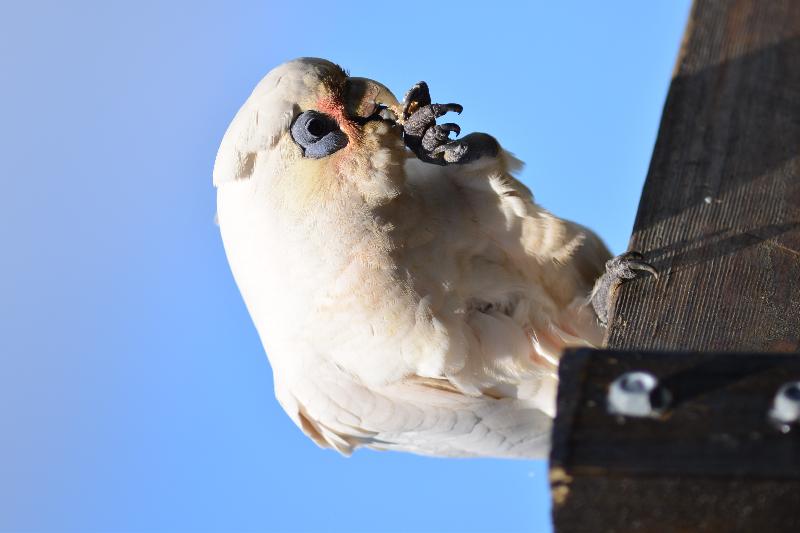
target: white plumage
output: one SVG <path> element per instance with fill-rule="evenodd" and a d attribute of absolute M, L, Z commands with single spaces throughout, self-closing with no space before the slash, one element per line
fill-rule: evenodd
<path fill-rule="evenodd" d="M 451 456 L 537 457 L 546 452 L 554 406 L 559 353 L 566 344 L 599 345 L 604 333 L 586 300 L 609 255 L 601 241 L 586 228 L 557 218 L 535 204 L 530 191 L 512 176 L 520 164 L 506 152 L 463 165 L 439 166 L 421 162 L 404 146 L 400 128 L 385 120 L 364 120 L 380 102 L 397 111 L 398 103 L 383 85 L 367 80 L 370 91 L 356 92 L 342 69 L 325 60 L 304 58 L 281 65 L 264 78 L 236 116 L 222 141 L 214 171 L 220 228 L 231 268 L 273 367 L 277 399 L 296 424 L 318 444 L 348 454 L 358 446 Z M 297 117 L 311 109 L 332 118 L 348 142 L 323 158 L 308 158 L 290 130 Z"/>

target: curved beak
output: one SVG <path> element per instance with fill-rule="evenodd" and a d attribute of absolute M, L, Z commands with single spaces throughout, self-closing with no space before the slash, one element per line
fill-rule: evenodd
<path fill-rule="evenodd" d="M 346 85 L 345 104 L 348 114 L 353 117 L 364 119 L 371 117 L 379 110 L 379 106 L 384 106 L 392 112 L 396 118 L 402 116 L 401 107 L 397 99 L 387 87 L 380 83 L 367 78 L 355 77 L 348 77 Z"/>

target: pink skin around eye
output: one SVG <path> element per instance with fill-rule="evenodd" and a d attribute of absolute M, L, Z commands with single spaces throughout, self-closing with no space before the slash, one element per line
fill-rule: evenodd
<path fill-rule="evenodd" d="M 330 116 L 336 121 L 340 128 L 347 136 L 351 142 L 359 143 L 360 139 L 360 131 L 355 123 L 346 117 L 345 112 L 344 104 L 336 99 L 329 97 L 320 97 L 317 102 L 317 110 Z"/>

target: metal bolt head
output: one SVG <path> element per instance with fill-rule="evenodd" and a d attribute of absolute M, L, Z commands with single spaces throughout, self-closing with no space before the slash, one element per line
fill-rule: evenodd
<path fill-rule="evenodd" d="M 791 424 L 800 421 L 800 381 L 785 383 L 778 390 L 774 398 L 773 406 L 770 412 L 771 419 L 784 424 Z"/>
<path fill-rule="evenodd" d="M 657 378 L 648 372 L 636 371 L 625 373 L 618 377 L 610 386 L 607 399 L 609 412 L 616 414 L 633 417 L 651 417 L 660 415 L 668 401 L 667 392 L 663 391 L 659 402 L 653 403 L 653 393 L 659 384 Z"/>

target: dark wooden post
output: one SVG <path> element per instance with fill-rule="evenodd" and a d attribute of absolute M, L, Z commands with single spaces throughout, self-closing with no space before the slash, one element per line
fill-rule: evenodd
<path fill-rule="evenodd" d="M 797 351 L 800 344 L 800 127 L 800 3 L 795 0 L 698 0 L 694 6 L 668 97 L 634 229 L 630 248 L 645 252 L 664 274 L 660 283 L 636 283 L 622 289 L 608 337 L 609 349 Z"/>
<path fill-rule="evenodd" d="M 663 273 L 658 281 L 645 278 L 626 284 L 619 292 L 604 351 L 580 350 L 564 355 L 551 464 L 555 531 L 800 531 L 800 425 L 774 424 L 767 415 L 779 385 L 800 378 L 800 358 L 775 352 L 797 352 L 800 347 L 800 0 L 696 0 L 689 20 L 636 219 L 630 248 L 642 252 Z M 663 415 L 644 418 L 613 415 L 608 412 L 607 395 L 611 382 L 628 370 L 645 370 L 656 376 L 672 400 Z"/>

